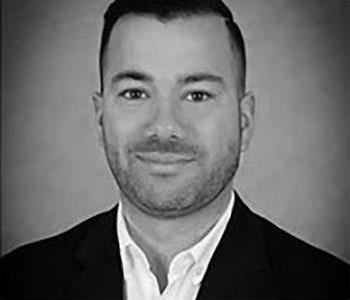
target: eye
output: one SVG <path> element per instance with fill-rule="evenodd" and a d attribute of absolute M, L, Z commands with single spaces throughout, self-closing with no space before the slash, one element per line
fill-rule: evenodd
<path fill-rule="evenodd" d="M 201 102 L 205 102 L 213 98 L 213 95 L 207 92 L 203 91 L 194 91 L 187 94 L 186 94 L 185 98 L 187 101 L 199 103 Z"/>
<path fill-rule="evenodd" d="M 118 94 L 119 97 L 123 97 L 124 99 L 133 101 L 140 100 L 146 100 L 149 98 L 148 94 L 144 91 L 140 89 L 127 89 Z"/>

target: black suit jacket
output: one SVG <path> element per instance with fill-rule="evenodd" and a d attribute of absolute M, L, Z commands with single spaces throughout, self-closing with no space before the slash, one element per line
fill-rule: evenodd
<path fill-rule="evenodd" d="M 349 266 L 337 258 L 302 241 L 283 231 L 265 219 L 253 213 L 237 195 L 231 219 L 220 243 L 214 254 L 201 284 L 197 299 L 345 299 L 349 299 Z M 1 261 L 1 294 L 2 298 L 19 297 L 35 299 L 58 299 L 62 298 L 77 299 L 123 299 L 123 274 L 116 230 L 116 219 L 117 205 L 111 210 L 93 217 L 60 235 L 24 246 L 4 256 Z"/>

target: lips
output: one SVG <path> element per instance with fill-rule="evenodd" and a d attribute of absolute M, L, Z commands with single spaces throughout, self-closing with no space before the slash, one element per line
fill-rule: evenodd
<path fill-rule="evenodd" d="M 176 154 L 168 153 L 150 152 L 145 153 L 137 153 L 136 156 L 141 163 L 145 166 L 147 171 L 149 175 L 164 179 L 172 178 L 176 177 L 187 169 L 187 168 L 194 159 L 193 157 Z"/>
<path fill-rule="evenodd" d="M 166 165 L 176 165 L 185 164 L 190 162 L 194 160 L 194 158 L 192 157 L 178 154 L 170 153 L 165 153 L 149 152 L 147 153 L 138 153 L 137 152 L 136 157 L 143 162 L 151 164 Z"/>

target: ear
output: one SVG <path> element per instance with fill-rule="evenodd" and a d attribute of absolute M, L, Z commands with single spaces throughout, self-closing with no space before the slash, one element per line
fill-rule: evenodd
<path fill-rule="evenodd" d="M 241 140 L 241 152 L 245 152 L 248 148 L 251 139 L 253 135 L 254 124 L 255 102 L 255 98 L 252 92 L 247 92 L 240 101 L 240 118 Z"/>
<path fill-rule="evenodd" d="M 101 147 L 102 146 L 103 147 L 104 146 L 103 137 L 103 96 L 98 92 L 93 92 L 91 97 L 92 97 L 94 107 L 95 115 L 95 123 L 96 129 L 98 136 L 98 141 Z"/>

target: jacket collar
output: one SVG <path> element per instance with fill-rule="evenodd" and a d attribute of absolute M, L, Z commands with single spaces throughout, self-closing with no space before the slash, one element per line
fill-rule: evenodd
<path fill-rule="evenodd" d="M 118 204 L 113 209 L 91 219 L 92 222 L 86 226 L 83 236 L 76 247 L 72 257 L 75 262 L 75 269 L 67 285 L 67 296 L 88 299 L 123 299 L 123 279 L 122 266 L 119 251 L 119 246 L 116 231 L 116 222 L 117 210 Z"/>
<path fill-rule="evenodd" d="M 231 218 L 223 236 L 210 262 L 199 291 L 197 299 L 271 298 L 275 296 L 267 251 L 262 226 L 259 219 L 253 214 L 236 193 L 234 206 Z M 75 270 L 68 283 L 67 290 L 67 295 L 71 297 L 88 298 L 122 299 L 124 282 L 119 247 L 116 230 L 117 204 L 113 209 L 93 219 L 94 221 L 85 228 L 85 234 L 77 246 L 73 256 L 76 263 Z"/>
<path fill-rule="evenodd" d="M 264 234 L 260 218 L 253 214 L 236 193 L 235 198 L 236 199 L 231 218 L 221 241 L 212 258 L 201 284 L 197 299 L 263 299 L 276 297 Z"/>

